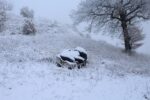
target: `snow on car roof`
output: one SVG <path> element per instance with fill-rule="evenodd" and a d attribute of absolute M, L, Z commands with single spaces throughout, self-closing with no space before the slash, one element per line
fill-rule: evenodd
<path fill-rule="evenodd" d="M 76 47 L 75 50 L 82 52 L 87 54 L 87 52 L 84 48 L 80 47 Z"/>
<path fill-rule="evenodd" d="M 65 50 L 58 55 L 58 57 L 62 56 L 67 57 L 73 60 L 75 60 L 75 58 L 79 58 L 79 52 L 74 50 L 66 49 L 68 50 Z"/>

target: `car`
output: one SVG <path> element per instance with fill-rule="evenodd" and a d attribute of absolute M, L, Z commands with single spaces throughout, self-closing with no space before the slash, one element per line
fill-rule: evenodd
<path fill-rule="evenodd" d="M 84 48 L 78 47 L 74 49 L 70 49 L 64 50 L 59 54 L 56 56 L 56 63 L 58 67 L 68 66 L 69 69 L 72 69 L 77 66 L 79 68 L 84 67 L 82 66 L 86 66 L 87 58 L 87 52 Z"/>

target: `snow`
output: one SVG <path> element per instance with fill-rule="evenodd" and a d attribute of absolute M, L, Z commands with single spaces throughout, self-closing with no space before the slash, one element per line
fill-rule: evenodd
<path fill-rule="evenodd" d="M 42 21 L 40 20 L 36 21 L 37 34 L 35 35 L 29 36 L 18 34 L 20 29 L 21 24 L 22 20 L 19 16 L 18 19 L 14 15 L 14 18 L 12 18 L 7 22 L 10 26 L 4 33 L 0 34 L 0 77 L 0 100 L 92 100 L 144 100 L 148 100 L 150 97 L 150 56 L 136 53 L 132 55 L 128 55 L 124 53 L 121 49 L 108 44 L 102 41 L 95 41 L 85 37 L 81 37 L 70 25 L 66 25 L 49 21 Z M 78 47 L 76 46 L 85 48 L 88 52 L 88 63 L 86 67 L 79 69 L 68 70 L 67 68 L 60 68 L 55 65 L 55 59 L 57 54 L 61 51 L 67 48 L 73 48 Z M 13 30 L 16 34 L 10 34 Z"/>
<path fill-rule="evenodd" d="M 82 52 L 87 54 L 87 52 L 84 48 L 80 47 L 76 47 L 75 50 Z"/>
<path fill-rule="evenodd" d="M 68 49 L 70 50 L 65 50 L 57 56 L 60 56 L 58 57 L 62 56 L 67 57 L 73 60 L 74 61 L 76 60 L 74 59 L 79 57 L 79 52 L 77 51 L 72 50 Z"/>
<path fill-rule="evenodd" d="M 117 76 L 114 74 L 108 74 L 106 70 L 102 68 L 97 70 L 95 69 L 87 69 L 75 70 L 69 71 L 65 69 L 59 68 L 52 64 L 40 63 L 35 63 L 31 62 L 33 63 L 25 63 L 20 65 L 20 63 L 16 69 L 16 64 L 8 64 L 7 67 L 12 67 L 11 71 L 5 68 L 4 67 L 3 75 L 1 83 L 0 88 L 0 96 L 2 100 L 50 100 L 48 99 L 57 100 L 85 100 L 85 99 L 89 100 L 93 99 L 94 100 L 99 100 L 100 98 L 104 100 L 145 100 L 143 96 L 147 93 L 146 89 L 150 87 L 149 84 L 150 80 L 149 77 L 145 77 L 133 75 L 121 76 Z"/>

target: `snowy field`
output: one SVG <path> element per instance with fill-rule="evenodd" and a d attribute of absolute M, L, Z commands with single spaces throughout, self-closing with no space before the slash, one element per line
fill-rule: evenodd
<path fill-rule="evenodd" d="M 18 22 L 16 20 L 14 16 L 9 24 L 8 30 L 0 35 L 0 94 L 0 100 L 150 100 L 150 56 L 145 55 L 136 53 L 132 55 L 128 55 L 123 52 L 121 48 L 117 48 L 102 41 L 95 41 L 85 37 L 81 37 L 71 26 L 67 25 L 58 24 L 50 21 L 45 20 L 41 20 L 35 23 L 38 30 L 37 34 L 29 36 L 18 34 L 21 29 L 19 28 L 22 24 L 22 19 L 17 18 Z M 60 68 L 55 65 L 55 56 L 63 50 L 65 49 L 78 47 L 77 46 L 84 47 L 88 52 L 89 57 L 87 66 L 85 68 L 79 69 L 68 70 L 67 68 Z"/>

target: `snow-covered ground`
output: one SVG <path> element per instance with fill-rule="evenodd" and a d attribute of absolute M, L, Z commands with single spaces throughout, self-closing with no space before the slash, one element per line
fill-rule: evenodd
<path fill-rule="evenodd" d="M 85 37 L 81 37 L 70 25 L 65 25 L 45 20 L 36 21 L 36 26 L 39 32 L 35 35 L 29 36 L 18 34 L 11 34 L 14 33 L 19 33 L 20 28 L 22 19 L 16 20 L 19 19 L 15 17 L 10 19 L 15 21 L 11 22 L 8 30 L 0 35 L 0 96 L 0 100 L 150 100 L 150 56 L 145 55 L 136 53 L 132 55 L 127 55 L 120 49 L 101 41 L 95 41 Z M 58 53 L 65 49 L 74 48 L 78 46 L 82 47 L 87 50 L 89 58 L 88 59 L 88 63 L 86 67 L 81 69 L 77 69 L 69 70 L 66 68 L 60 68 L 55 65 L 55 58 Z"/>

